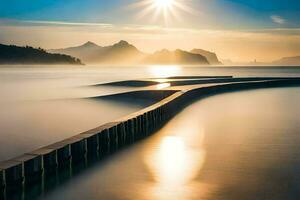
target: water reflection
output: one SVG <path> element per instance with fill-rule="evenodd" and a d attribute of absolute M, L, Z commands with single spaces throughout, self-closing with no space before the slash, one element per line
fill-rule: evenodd
<path fill-rule="evenodd" d="M 164 83 L 169 81 L 169 79 L 167 78 L 160 78 L 156 79 L 152 79 L 155 81 L 159 83 Z"/>
<path fill-rule="evenodd" d="M 155 77 L 164 78 L 173 76 L 177 76 L 177 75 L 181 74 L 182 68 L 180 66 L 176 65 L 152 65 L 154 66 L 150 66 L 147 68 L 149 72 L 149 74 Z"/>
<path fill-rule="evenodd" d="M 88 167 L 82 171 L 72 168 L 71 172 L 53 178 L 52 182 L 45 182 L 43 191 L 37 194 L 27 190 L 24 200 L 31 199 L 56 200 L 60 199 L 69 200 L 94 199 L 117 200 L 133 200 L 137 199 L 150 200 L 197 200 L 201 199 L 212 200 L 256 200 L 269 199 L 273 200 L 292 199 L 300 199 L 300 175 L 299 171 L 300 161 L 299 133 L 300 128 L 298 104 L 300 100 L 300 88 L 287 88 L 285 89 L 273 89 L 242 92 L 221 95 L 205 99 L 186 108 L 154 135 L 111 156 L 103 162 L 92 164 L 88 162 Z M 21 198 L 7 198 L 7 200 L 22 199 Z"/>
<path fill-rule="evenodd" d="M 156 148 L 146 148 L 145 158 L 145 162 L 154 180 L 154 184 L 148 188 L 148 195 L 154 199 L 170 200 L 179 199 L 183 200 L 186 199 L 190 199 L 196 189 L 204 194 L 205 188 L 201 186 L 194 180 L 200 172 L 205 161 L 206 150 L 203 147 L 204 132 L 202 129 L 200 124 L 191 123 L 185 118 L 177 118 L 171 122 L 172 126 L 168 125 L 162 129 L 164 137 L 159 140 L 154 140 L 156 144 Z M 182 123 L 187 123 L 189 128 L 182 129 Z M 151 143 L 151 147 L 155 144 Z M 198 188 L 203 188 L 203 190 Z"/>
<path fill-rule="evenodd" d="M 159 90 L 167 88 L 171 86 L 171 84 L 169 83 L 163 83 L 156 85 L 156 89 Z"/>
<path fill-rule="evenodd" d="M 185 181 L 185 172 L 187 168 L 187 161 L 188 163 L 187 157 L 188 157 L 185 143 L 183 141 L 180 137 L 174 136 L 166 136 L 162 141 L 160 145 L 160 149 L 155 153 L 157 153 L 153 159 L 155 164 L 155 172 L 157 172 L 156 176 L 156 180 L 164 185 L 171 186 L 177 186 L 183 184 Z"/>

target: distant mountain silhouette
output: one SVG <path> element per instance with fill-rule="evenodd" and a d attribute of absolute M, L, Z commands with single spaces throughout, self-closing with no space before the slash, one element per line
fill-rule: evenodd
<path fill-rule="evenodd" d="M 272 62 L 260 62 L 256 60 L 255 60 L 251 62 L 234 62 L 230 60 L 222 60 L 222 61 L 225 65 L 232 66 L 300 66 L 300 56 L 296 56 L 294 57 L 284 57 L 278 60 L 276 60 Z"/>
<path fill-rule="evenodd" d="M 196 54 L 199 54 L 207 58 L 208 62 L 212 65 L 222 65 L 222 64 L 219 60 L 217 56 L 214 52 L 207 51 L 202 49 L 194 49 L 190 52 Z"/>
<path fill-rule="evenodd" d="M 191 65 L 195 64 L 200 65 L 209 65 L 209 63 L 207 59 L 203 56 L 198 54 L 194 54 L 189 52 L 177 49 L 178 50 L 172 51 L 171 51 L 164 49 L 165 50 L 158 51 L 151 55 L 148 55 L 143 61 L 144 63 L 149 64 L 184 64 Z"/>
<path fill-rule="evenodd" d="M 137 48 L 125 41 L 122 40 L 114 45 L 102 47 L 95 44 L 91 42 L 88 42 L 80 46 L 63 49 L 49 50 L 50 52 L 57 53 L 61 53 L 66 54 L 80 58 L 84 62 L 90 64 L 130 64 L 139 62 L 145 55 L 144 53 L 140 52 Z"/>
<path fill-rule="evenodd" d="M 285 57 L 279 60 L 275 61 L 274 60 L 272 64 L 275 65 L 280 65 L 295 66 L 300 66 L 300 56 L 297 56 L 293 57 Z"/>
<path fill-rule="evenodd" d="M 130 64 L 197 64 L 199 65 L 203 64 L 207 65 L 209 63 L 205 57 L 201 55 L 192 53 L 185 51 L 180 50 L 172 51 L 164 50 L 155 52 L 154 54 L 147 54 L 140 51 L 134 46 L 123 40 L 113 45 L 102 47 L 92 42 L 88 42 L 80 46 L 63 49 L 57 49 L 49 50 L 50 52 L 67 54 L 72 56 L 80 58 L 84 63 L 91 64 L 119 64 L 123 65 Z"/>
<path fill-rule="evenodd" d="M 66 49 L 48 50 L 49 52 L 53 53 L 57 53 L 64 54 L 72 56 L 79 58 L 82 62 L 87 63 L 92 63 L 98 55 L 98 51 L 99 51 L 103 48 L 91 42 L 88 42 L 80 46 L 67 48 Z"/>
<path fill-rule="evenodd" d="M 69 56 L 70 55 L 52 54 L 48 53 L 44 50 L 40 48 L 37 49 L 32 47 L 27 46 L 25 47 L 20 47 L 12 45 L 6 45 L 0 44 L 0 64 L 73 64 L 77 65 L 78 64 L 82 64 L 80 60 L 76 58 Z"/>

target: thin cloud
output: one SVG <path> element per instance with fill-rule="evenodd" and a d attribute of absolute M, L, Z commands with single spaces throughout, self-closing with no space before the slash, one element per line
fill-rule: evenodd
<path fill-rule="evenodd" d="M 62 25 L 79 26 L 95 26 L 108 27 L 112 27 L 112 24 L 98 23 L 90 23 L 72 22 L 56 21 L 23 21 L 28 23 L 43 24 L 58 25 Z"/>
<path fill-rule="evenodd" d="M 0 24 L 18 25 L 23 24 L 32 25 L 36 24 L 37 25 L 43 25 L 48 26 L 46 25 L 55 26 L 91 26 L 109 28 L 114 26 L 112 24 L 104 23 L 95 23 L 77 22 L 59 21 L 48 21 L 30 20 L 18 20 L 4 19 L 0 19 Z"/>
<path fill-rule="evenodd" d="M 270 17 L 274 23 L 281 24 L 283 24 L 287 21 L 285 19 L 280 16 L 276 15 L 273 15 Z"/>

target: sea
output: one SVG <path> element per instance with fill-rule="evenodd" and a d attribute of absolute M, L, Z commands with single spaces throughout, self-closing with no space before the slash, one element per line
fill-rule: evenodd
<path fill-rule="evenodd" d="M 287 87 L 289 88 L 262 89 L 228 93 L 209 97 L 196 101 L 188 106 L 152 136 L 133 145 L 79 172 L 72 172 L 67 178 L 43 185 L 41 190 L 24 191 L 21 195 L 11 195 L 8 199 L 82 200 L 80 199 L 131 200 L 139 199 L 148 200 L 197 200 L 202 199 L 221 200 L 300 199 L 300 111 L 299 107 L 300 97 L 300 87 Z M 94 97 L 144 89 L 140 87 L 115 87 L 100 85 L 103 83 L 126 80 L 134 80 L 154 78 L 166 78 L 172 76 L 207 76 L 232 75 L 236 77 L 300 77 L 300 67 L 198 67 L 197 66 L 146 66 L 129 67 L 107 66 L 103 67 L 91 66 L 0 66 L 0 160 L 6 160 L 11 158 L 69 137 L 129 114 L 154 103 L 148 101 L 130 102 L 102 100 Z"/>

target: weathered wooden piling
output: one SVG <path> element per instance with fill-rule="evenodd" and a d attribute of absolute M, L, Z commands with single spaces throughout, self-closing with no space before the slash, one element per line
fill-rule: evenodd
<path fill-rule="evenodd" d="M 93 133 L 97 135 L 98 139 L 99 151 L 99 156 L 101 157 L 106 155 L 110 153 L 111 146 L 111 137 L 113 136 L 109 134 L 112 132 L 113 132 L 113 127 L 114 127 L 119 123 L 117 122 L 112 122 L 103 125 L 95 129 L 88 131 L 88 134 L 93 134 Z"/>
<path fill-rule="evenodd" d="M 64 168 L 70 166 L 71 162 L 72 155 L 71 152 L 71 146 L 68 142 L 67 140 L 63 140 L 65 141 L 58 142 L 53 144 L 46 147 L 47 148 L 51 149 L 56 150 L 57 156 L 57 160 L 58 168 Z"/>
<path fill-rule="evenodd" d="M 152 132 L 155 128 L 157 126 L 156 121 L 156 116 L 157 112 L 156 114 L 157 110 L 158 109 L 154 109 L 153 111 L 152 109 L 151 116 L 151 120 L 150 133 L 152 133 Z"/>
<path fill-rule="evenodd" d="M 138 140 L 142 138 L 142 133 L 141 135 L 142 131 L 142 124 L 141 126 L 142 122 L 142 115 L 138 115 L 137 118 L 137 127 L 136 127 L 137 129 L 136 133 L 138 134 L 136 134 L 137 138 L 136 136 L 137 140 Z"/>
<path fill-rule="evenodd" d="M 146 112 L 146 136 L 148 136 L 149 135 L 151 130 L 152 121 L 151 117 L 152 118 L 151 110 L 150 110 Z"/>
<path fill-rule="evenodd" d="M 81 162 L 79 161 L 85 160 L 87 152 L 87 141 L 83 134 L 82 136 L 81 134 L 79 135 L 77 135 L 66 140 L 64 141 L 66 142 L 69 144 L 70 144 L 71 153 L 72 161 L 73 165 L 75 163 Z"/>
<path fill-rule="evenodd" d="M 116 127 L 116 139 L 118 144 L 118 148 L 123 148 L 121 147 L 125 146 L 125 134 L 126 134 L 125 132 L 124 123 L 120 122 Z"/>
<path fill-rule="evenodd" d="M 119 147 L 118 144 L 117 126 L 114 126 L 108 129 L 109 138 L 109 142 L 110 144 L 109 146 L 110 150 L 109 148 L 110 153 L 115 152 L 118 148 Z"/>
<path fill-rule="evenodd" d="M 46 173 L 46 174 L 55 172 L 58 165 L 57 156 L 57 151 L 54 149 L 45 148 L 41 148 L 41 149 L 36 150 L 29 153 L 27 154 L 31 155 L 40 156 L 42 159 L 42 165 L 44 173 Z"/>
<path fill-rule="evenodd" d="M 24 155 L 18 157 L 13 159 L 14 161 L 21 162 L 23 166 L 23 175 L 25 179 L 25 183 L 28 184 L 30 184 L 37 181 L 42 179 L 43 170 L 42 157 L 43 156 L 37 155 L 24 154 Z"/>
<path fill-rule="evenodd" d="M 142 126 L 142 132 L 140 133 L 143 139 L 144 138 L 145 138 L 147 130 L 146 128 L 147 126 L 147 114 L 145 113 L 143 113 L 142 118 L 142 124 L 141 122 Z"/>
<path fill-rule="evenodd" d="M 86 150 L 88 155 L 94 157 L 96 157 L 98 155 L 99 151 L 99 134 L 95 133 L 91 133 L 85 132 L 87 133 L 82 133 L 81 136 L 82 138 L 86 139 Z"/>
<path fill-rule="evenodd" d="M 129 120 L 127 124 L 128 124 L 128 135 L 127 140 L 128 144 L 132 144 L 135 140 L 134 125 L 134 118 L 133 118 Z"/>
<path fill-rule="evenodd" d="M 132 131 L 131 120 L 129 119 L 125 121 L 125 133 L 126 131 L 125 138 L 125 144 L 128 145 L 132 143 L 131 138 L 132 140 Z"/>
<path fill-rule="evenodd" d="M 133 119 L 133 141 L 137 141 L 138 139 L 138 132 L 139 134 L 138 130 L 139 132 L 138 127 L 138 119 L 139 118 L 135 117 Z"/>
<path fill-rule="evenodd" d="M 106 155 L 110 153 L 110 137 L 108 129 L 105 129 L 101 131 L 98 135 L 99 144 L 99 148 L 100 156 L 102 156 Z"/>
<path fill-rule="evenodd" d="M 14 188 L 18 188 L 22 186 L 24 180 L 23 167 L 23 163 L 19 161 L 9 160 L 0 163 L 0 168 L 3 173 L 4 176 L 3 179 L 5 182 L 4 186 L 5 185 L 7 187 Z"/>
<path fill-rule="evenodd" d="M 5 187 L 5 183 L 4 170 L 0 168 L 0 192 L 1 194 L 1 190 L 2 192 Z"/>

